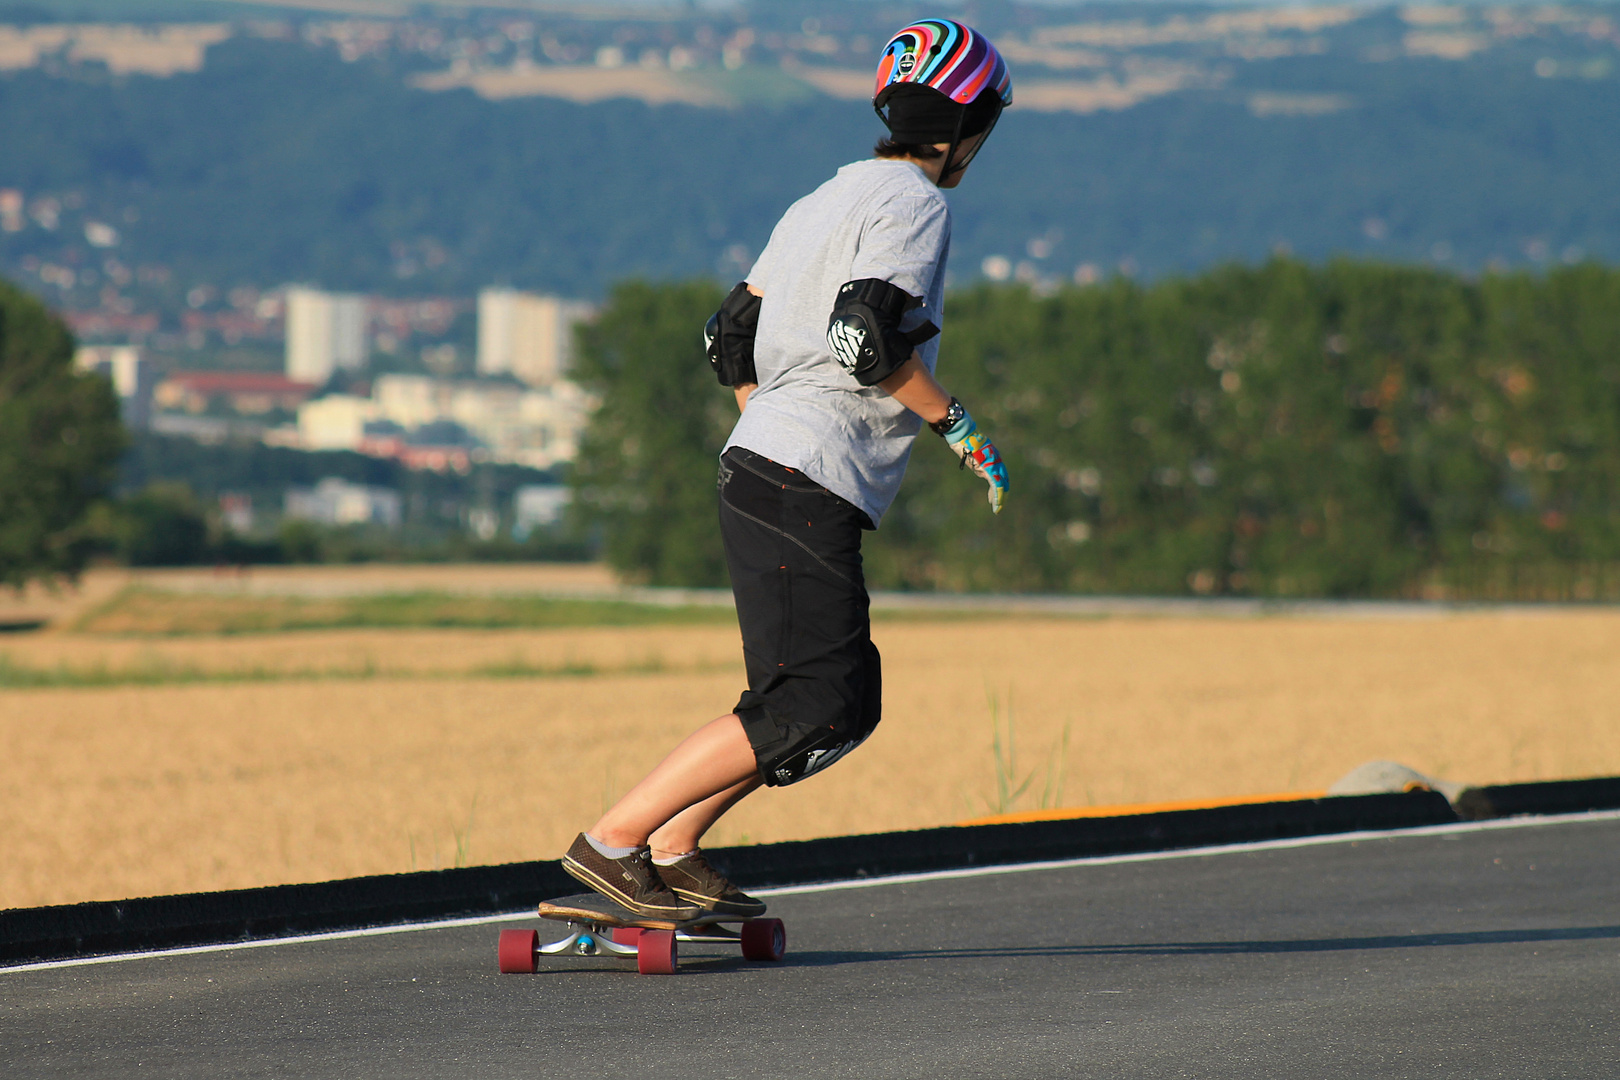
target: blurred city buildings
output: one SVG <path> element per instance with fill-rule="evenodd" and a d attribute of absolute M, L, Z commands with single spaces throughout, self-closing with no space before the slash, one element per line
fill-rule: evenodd
<path fill-rule="evenodd" d="M 562 484 L 522 485 L 514 492 L 512 535 L 515 540 L 522 542 L 538 529 L 550 528 L 561 522 L 564 512 L 571 501 L 572 491 Z"/>
<path fill-rule="evenodd" d="M 221 522 L 231 531 L 239 535 L 246 535 L 253 531 L 256 521 L 252 497 L 245 493 L 225 492 L 219 495 L 219 503 Z"/>
<path fill-rule="evenodd" d="M 593 309 L 586 303 L 503 288 L 490 288 L 480 291 L 477 304 L 478 333 L 476 369 L 479 375 L 509 374 L 533 387 L 548 387 L 565 375 L 572 366 L 573 332 L 575 324 L 589 317 Z"/>
<path fill-rule="evenodd" d="M 289 487 L 285 493 L 284 514 L 287 518 L 305 520 L 331 526 L 354 525 L 377 525 L 389 528 L 399 527 L 402 520 L 402 500 L 398 492 L 385 488 L 352 483 L 336 477 L 326 477 L 311 487 Z"/>
<path fill-rule="evenodd" d="M 545 469 L 574 459 L 591 403 L 577 384 L 559 378 L 543 390 L 508 382 L 442 379 L 423 375 L 381 375 L 372 384 L 370 396 L 334 392 L 298 406 L 295 443 L 284 434 L 280 441 L 311 450 L 352 450 L 419 463 L 421 467 L 455 467 L 458 462 L 485 460 Z M 442 452 L 425 456 L 419 452 L 430 448 Z"/>
<path fill-rule="evenodd" d="M 125 424 L 134 429 L 144 429 L 149 426 L 153 399 L 154 370 L 140 347 L 131 345 L 101 346 L 82 346 L 75 352 L 74 365 L 77 370 L 104 375 L 109 379 L 120 401 L 121 415 Z"/>
<path fill-rule="evenodd" d="M 182 320 L 198 361 L 263 363 L 263 343 L 282 339 L 284 372 L 218 368 L 162 371 L 139 343 L 91 345 L 78 350 L 78 368 L 106 374 L 121 397 L 124 418 L 131 426 L 208 443 L 246 439 L 307 451 L 349 450 L 397 460 L 410 468 L 462 472 L 482 461 L 549 469 L 573 459 L 592 404 L 587 393 L 566 377 L 572 367 L 574 328 L 594 310 L 585 302 L 503 288 L 485 289 L 475 301 L 450 298 L 391 299 L 296 286 L 273 290 L 194 288 Z M 466 371 L 459 341 L 471 343 L 476 333 L 475 373 Z M 476 326 L 460 321 L 476 310 Z"/>
<path fill-rule="evenodd" d="M 193 414 L 230 413 L 245 416 L 256 416 L 278 412 L 293 412 L 317 391 L 317 384 L 292 380 L 279 374 L 260 372 L 186 371 L 172 373 L 158 382 L 152 393 L 153 404 L 159 409 Z"/>
<path fill-rule="evenodd" d="M 339 370 L 354 370 L 363 366 L 368 356 L 366 300 L 360 295 L 329 293 L 303 287 L 293 287 L 286 292 L 286 375 L 291 380 L 324 385 Z"/>
<path fill-rule="evenodd" d="M 351 450 L 401 460 L 414 467 L 465 471 L 471 461 L 484 460 L 546 469 L 574 459 L 591 403 L 581 387 L 565 378 L 571 367 L 574 327 L 593 312 L 586 303 L 503 288 L 483 289 L 477 300 L 477 376 L 471 379 L 409 373 L 381 374 L 370 383 L 369 393 L 336 391 L 298 404 L 296 424 L 273 434 L 273 441 L 310 450 Z M 334 306 L 339 297 L 294 289 L 288 295 L 288 359 L 291 373 L 301 305 L 316 313 L 313 324 L 336 326 L 335 318 L 323 324 L 322 305 Z M 441 362 L 432 366 L 442 372 L 450 366 Z"/>

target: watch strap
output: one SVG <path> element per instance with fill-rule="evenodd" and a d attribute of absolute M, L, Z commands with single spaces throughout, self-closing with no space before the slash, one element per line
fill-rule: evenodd
<path fill-rule="evenodd" d="M 943 437 L 967 415 L 965 409 L 956 397 L 952 397 L 945 416 L 941 419 L 929 425 L 932 430 Z"/>

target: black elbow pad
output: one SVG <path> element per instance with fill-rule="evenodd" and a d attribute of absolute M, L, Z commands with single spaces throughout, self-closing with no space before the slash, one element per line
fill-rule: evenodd
<path fill-rule="evenodd" d="M 930 321 L 909 332 L 899 330 L 902 317 L 912 309 L 922 306 L 922 300 L 887 282 L 877 279 L 861 279 L 846 283 L 839 290 L 828 326 L 827 342 L 837 360 L 862 386 L 872 386 L 889 377 L 909 358 L 916 347 L 940 332 Z"/>
<path fill-rule="evenodd" d="M 718 311 L 709 319 L 704 332 L 705 346 L 708 359 L 721 385 L 729 387 L 747 383 L 757 383 L 754 359 L 754 341 L 762 298 L 749 292 L 745 283 L 738 283 L 728 295 Z"/>

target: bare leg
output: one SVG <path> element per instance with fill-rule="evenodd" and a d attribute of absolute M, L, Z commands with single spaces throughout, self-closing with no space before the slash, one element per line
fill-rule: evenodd
<path fill-rule="evenodd" d="M 758 773 L 754 752 L 738 717 L 728 714 L 706 724 L 676 746 L 667 757 L 600 818 L 588 832 L 604 843 L 615 847 L 644 845 L 652 834 L 687 810 L 740 786 Z M 730 806 L 728 802 L 710 815 L 710 823 Z M 748 792 L 742 790 L 730 802 Z"/>
<path fill-rule="evenodd" d="M 746 780 L 682 811 L 669 821 L 654 831 L 649 839 L 655 856 L 669 856 L 685 854 L 697 848 L 702 837 L 715 822 L 735 804 L 761 785 L 757 772 Z"/>

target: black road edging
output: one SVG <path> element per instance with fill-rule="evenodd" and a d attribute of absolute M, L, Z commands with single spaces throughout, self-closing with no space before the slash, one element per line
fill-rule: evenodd
<path fill-rule="evenodd" d="M 906 873 L 1106 855 L 1138 853 L 1369 830 L 1410 828 L 1506 814 L 1553 813 L 1620 808 L 1620 778 L 1470 788 L 1459 797 L 1456 811 L 1441 794 L 1427 790 L 1027 823 L 952 827 L 706 850 L 711 860 L 742 887 L 782 886 Z M 217 944 L 519 910 L 547 897 L 579 890 L 555 861 L 547 861 L 347 879 L 331 882 L 0 911 L 0 965 L 193 945 Z"/>
<path fill-rule="evenodd" d="M 1390 829 L 1454 822 L 1458 819 L 1443 795 L 1425 790 L 1405 793 L 1353 796 L 1128 815 L 1024 823 L 950 827 L 918 831 L 820 839 L 709 851 L 710 861 L 744 887 L 793 884 L 1001 864 L 1156 851 L 1374 829 Z"/>
<path fill-rule="evenodd" d="M 1465 789 L 1456 799 L 1456 812 L 1466 821 L 1527 814 L 1561 814 L 1620 808 L 1620 777 L 1497 785 Z"/>

